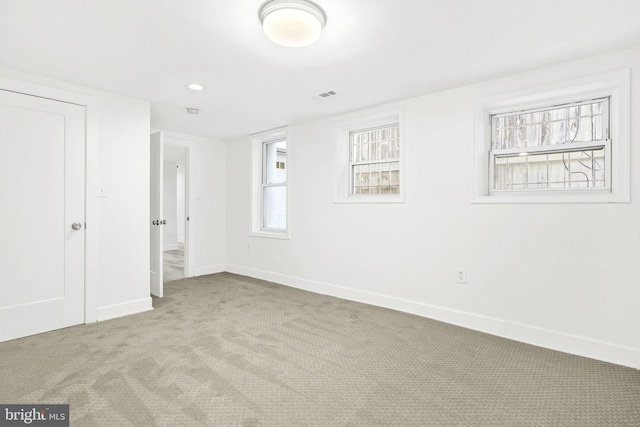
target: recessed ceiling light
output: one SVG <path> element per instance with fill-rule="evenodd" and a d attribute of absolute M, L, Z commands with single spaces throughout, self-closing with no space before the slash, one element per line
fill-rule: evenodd
<path fill-rule="evenodd" d="M 185 84 L 187 88 L 193 91 L 201 91 L 205 89 L 204 85 L 201 84 L 196 82 L 192 82 L 192 83 Z"/>
<path fill-rule="evenodd" d="M 258 13 L 260 21 L 263 25 L 264 31 L 268 38 L 278 44 L 289 47 L 300 47 L 307 46 L 318 40 L 325 25 L 327 20 L 326 15 L 320 7 L 310 1 L 304 0 L 269 0 L 261 6 Z"/>
<path fill-rule="evenodd" d="M 186 107 L 187 112 L 190 114 L 199 114 L 200 110 L 198 108 L 190 107 Z"/>

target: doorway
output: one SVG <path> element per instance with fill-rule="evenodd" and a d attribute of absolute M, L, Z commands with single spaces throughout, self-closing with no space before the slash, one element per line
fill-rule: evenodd
<path fill-rule="evenodd" d="M 150 138 L 150 254 L 151 261 L 150 270 L 150 292 L 152 296 L 163 297 L 164 283 L 190 276 L 189 261 L 189 147 L 164 144 L 164 137 L 162 132 L 153 132 Z"/>
<path fill-rule="evenodd" d="M 185 247 L 187 218 L 186 211 L 186 148 L 165 144 L 164 148 L 163 169 L 163 225 L 165 219 L 167 224 L 163 226 L 163 282 L 166 283 L 186 277 Z"/>

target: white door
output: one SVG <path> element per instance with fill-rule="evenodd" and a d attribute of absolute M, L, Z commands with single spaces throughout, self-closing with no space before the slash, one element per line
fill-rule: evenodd
<path fill-rule="evenodd" d="M 84 262 L 85 118 L 84 107 L 63 102 L 0 90 L 0 290 L 0 341 L 8 340 L 84 323 Z"/>
<path fill-rule="evenodd" d="M 162 227 L 163 197 L 163 139 L 162 132 L 151 133 L 150 142 L 150 226 L 150 254 L 151 258 L 150 279 L 150 293 L 155 296 L 159 297 L 163 297 L 163 231 Z"/>

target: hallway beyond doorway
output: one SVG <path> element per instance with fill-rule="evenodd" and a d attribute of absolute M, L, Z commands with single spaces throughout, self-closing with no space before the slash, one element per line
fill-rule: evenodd
<path fill-rule="evenodd" d="M 184 278 L 184 244 L 179 242 L 178 245 L 178 249 L 170 250 L 163 251 L 163 282 L 165 283 Z"/>

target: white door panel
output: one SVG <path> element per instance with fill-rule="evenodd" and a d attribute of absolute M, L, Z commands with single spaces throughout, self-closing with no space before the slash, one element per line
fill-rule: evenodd
<path fill-rule="evenodd" d="M 56 101 L 0 90 L 0 145 L 3 154 L 0 158 L 0 237 L 0 341 L 11 339 L 77 324 L 84 322 L 84 152 L 85 118 L 84 107 Z M 70 227 L 76 221 L 83 227 L 76 231 Z"/>
<path fill-rule="evenodd" d="M 150 293 L 155 296 L 159 297 L 163 297 L 163 230 L 162 225 L 155 225 L 154 223 L 163 219 L 163 137 L 162 132 L 157 132 L 150 135 L 150 228 L 150 255 L 151 259 L 150 272 Z"/>

